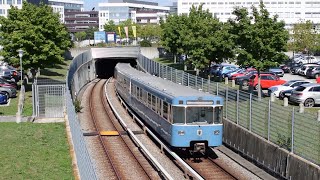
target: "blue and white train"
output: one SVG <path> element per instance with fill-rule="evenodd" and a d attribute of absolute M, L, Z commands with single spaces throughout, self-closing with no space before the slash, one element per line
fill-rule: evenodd
<path fill-rule="evenodd" d="M 222 133 L 223 129 L 222 120 L 222 116 L 224 99 L 219 96 L 214 96 L 210 94 L 177 84 L 172 82 L 137 70 L 130 66 L 130 64 L 118 63 L 115 68 L 114 76 L 116 80 L 116 89 L 119 94 L 124 100 L 158 135 L 174 148 L 188 150 L 193 153 L 200 153 L 205 154 L 208 147 L 214 147 L 222 144 Z"/>

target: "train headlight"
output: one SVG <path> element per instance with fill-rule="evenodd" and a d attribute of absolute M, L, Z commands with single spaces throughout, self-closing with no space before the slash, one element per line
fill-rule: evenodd
<path fill-rule="evenodd" d="M 219 130 L 215 130 L 213 133 L 215 134 L 213 135 L 219 135 L 220 133 L 220 131 Z"/>
<path fill-rule="evenodd" d="M 178 135 L 182 136 L 186 134 L 185 133 L 184 131 L 178 131 Z"/>

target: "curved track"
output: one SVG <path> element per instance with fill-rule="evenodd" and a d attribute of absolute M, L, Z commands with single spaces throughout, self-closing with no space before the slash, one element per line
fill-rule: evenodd
<path fill-rule="evenodd" d="M 161 179 L 155 176 L 154 170 L 152 168 L 142 155 L 136 155 L 141 154 L 134 145 L 130 139 L 126 134 L 114 116 L 112 111 L 109 106 L 106 100 L 103 90 L 104 85 L 107 80 L 101 80 L 96 83 L 92 89 L 91 94 L 90 103 L 89 101 L 92 120 L 95 128 L 98 135 L 106 156 L 111 167 L 107 179 Z"/>

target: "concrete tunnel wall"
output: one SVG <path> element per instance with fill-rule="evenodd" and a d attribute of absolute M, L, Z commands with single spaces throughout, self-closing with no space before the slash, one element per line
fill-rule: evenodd
<path fill-rule="evenodd" d="M 283 178 L 290 179 L 297 179 L 320 180 L 320 171 L 319 166 L 309 162 L 298 156 L 293 154 L 282 148 L 252 133 L 232 122 L 228 120 L 224 119 L 224 135 L 223 139 L 226 144 L 230 147 L 249 159 L 250 159 L 260 166 L 263 166 L 264 169 L 269 169 L 270 173 L 272 173 Z"/>

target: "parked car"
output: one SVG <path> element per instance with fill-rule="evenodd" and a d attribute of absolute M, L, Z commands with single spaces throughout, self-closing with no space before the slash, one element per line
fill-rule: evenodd
<path fill-rule="evenodd" d="M 271 96 L 269 95 L 273 94 L 277 97 L 279 97 L 280 92 L 286 90 L 291 90 L 303 84 L 310 83 L 309 81 L 301 80 L 291 80 L 281 85 L 271 86 L 273 87 L 268 88 L 268 95 Z"/>
<path fill-rule="evenodd" d="M 8 100 L 8 96 L 4 93 L 1 93 L 0 91 L 0 104 L 7 104 Z"/>
<path fill-rule="evenodd" d="M 220 77 L 225 78 L 227 73 L 236 69 L 238 68 L 234 65 L 221 65 L 221 67 L 219 69 L 216 73 L 217 76 L 222 76 Z"/>
<path fill-rule="evenodd" d="M 17 88 L 17 83 L 11 80 L 5 79 L 1 77 L 0 78 L 0 87 L 2 83 L 3 84 L 8 84 L 14 87 L 15 88 Z"/>
<path fill-rule="evenodd" d="M 292 74 L 296 74 L 298 68 L 299 69 L 301 66 L 301 64 L 295 63 L 291 63 L 289 69 L 290 69 L 290 73 Z"/>
<path fill-rule="evenodd" d="M 216 64 L 211 67 L 210 68 L 210 75 L 216 76 L 218 71 L 219 71 L 219 70 L 221 66 L 220 64 Z"/>
<path fill-rule="evenodd" d="M 232 71 L 227 73 L 226 76 L 227 76 L 229 80 L 233 78 L 232 77 L 234 74 L 243 73 L 245 72 L 245 69 L 237 68 L 239 69 L 236 69 Z"/>
<path fill-rule="evenodd" d="M 273 67 L 268 69 L 269 72 L 273 72 L 279 76 L 279 77 L 283 77 L 284 75 L 284 71 L 279 67 Z"/>
<path fill-rule="evenodd" d="M 287 65 L 280 65 L 280 67 L 283 71 L 285 73 L 289 73 L 290 71 L 290 67 Z"/>
<path fill-rule="evenodd" d="M 299 72 L 299 75 L 305 76 L 308 69 L 318 67 L 320 67 L 319 65 L 315 64 L 306 64 L 302 66 Z"/>
<path fill-rule="evenodd" d="M 289 101 L 293 103 L 303 103 L 305 107 L 312 107 L 317 104 L 320 104 L 320 84 L 314 83 L 307 83 L 309 84 L 304 84 L 298 87 L 294 90 L 292 91 L 292 95 L 290 96 Z"/>
<path fill-rule="evenodd" d="M 238 85 L 242 84 L 242 86 L 248 86 L 248 81 L 249 83 L 250 77 L 254 74 L 258 72 L 255 71 L 251 71 L 244 74 L 245 75 L 235 77 L 235 84 L 239 84 Z"/>
<path fill-rule="evenodd" d="M 316 63 L 319 61 L 315 58 L 317 57 L 311 56 L 306 56 L 303 58 L 295 59 L 295 62 L 302 64 L 307 63 Z"/>
<path fill-rule="evenodd" d="M 0 67 L 0 77 L 13 81 L 18 82 L 20 78 L 19 73 L 15 70 L 5 69 L 1 69 Z"/>
<path fill-rule="evenodd" d="M 268 89 L 269 87 L 277 85 L 281 85 L 285 83 L 286 81 L 281 79 L 277 76 L 273 74 L 269 74 L 264 73 L 260 74 L 261 79 L 260 81 L 260 85 L 262 89 Z M 252 86 L 256 89 L 258 89 L 258 76 L 259 75 L 255 74 L 250 77 L 249 86 Z"/>
<path fill-rule="evenodd" d="M 280 91 L 279 95 L 279 99 L 282 100 L 286 97 L 289 99 L 292 94 L 292 91 L 296 89 L 298 87 L 293 88 L 295 89 L 283 90 L 285 91 Z"/>
<path fill-rule="evenodd" d="M 307 70 L 306 75 L 307 78 L 316 78 L 317 79 L 319 77 L 320 73 L 320 66 L 312 68 L 310 68 Z"/>
<path fill-rule="evenodd" d="M 5 94 L 9 97 L 8 98 L 16 97 L 17 94 L 17 90 L 15 88 L 11 87 L 0 87 L 0 92 Z"/>

